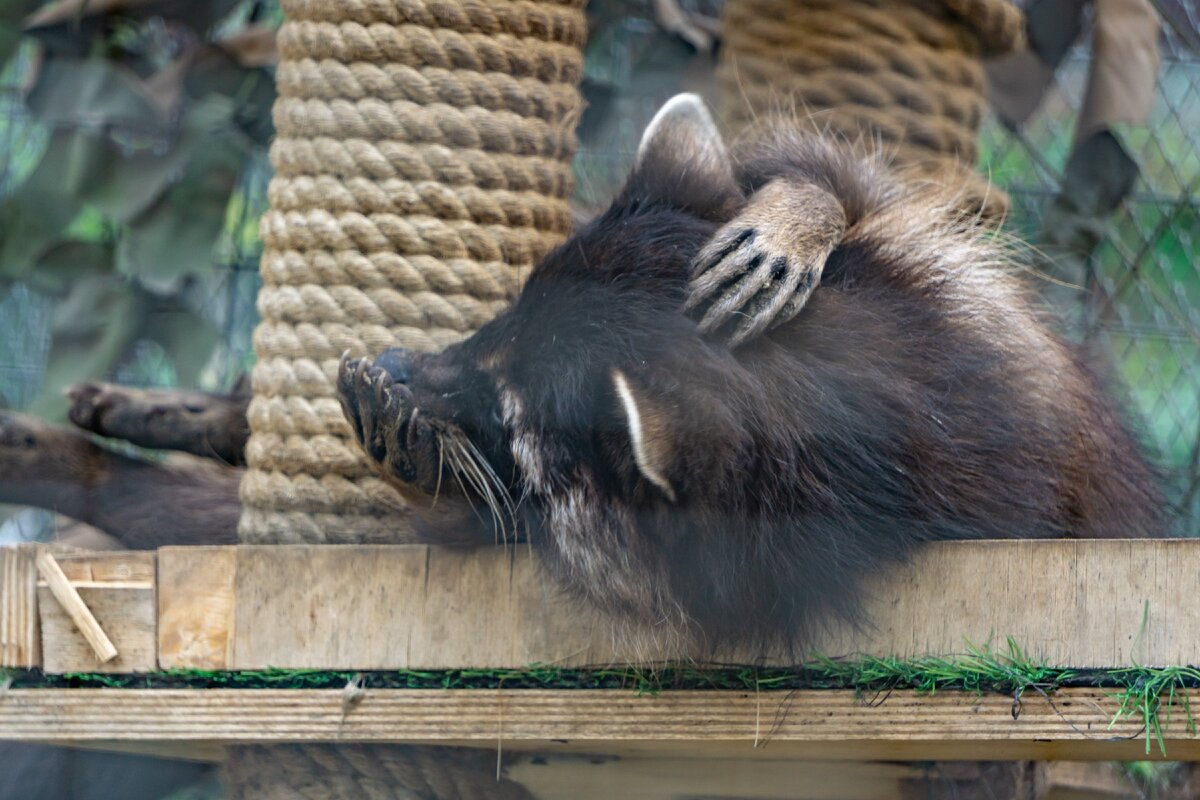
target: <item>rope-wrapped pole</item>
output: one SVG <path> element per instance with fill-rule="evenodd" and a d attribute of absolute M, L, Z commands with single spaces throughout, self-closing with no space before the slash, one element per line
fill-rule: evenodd
<path fill-rule="evenodd" d="M 401 496 L 372 474 L 352 443 L 333 389 L 337 363 L 343 352 L 366 357 L 389 347 L 438 348 L 469 335 L 505 305 L 538 258 L 565 237 L 570 226 L 569 199 L 585 27 L 581 0 L 282 0 L 286 20 L 280 31 L 270 209 L 260 225 L 264 246 L 253 388 L 240 535 L 245 542 L 401 542 L 407 539 Z M 526 800 L 522 787 L 496 777 L 494 756 L 449 748 L 333 744 L 231 748 L 226 773 L 231 798 L 380 798 L 494 798 Z"/>
<path fill-rule="evenodd" d="M 794 113 L 798 122 L 883 151 L 898 167 L 963 190 L 965 207 L 997 219 L 1007 208 L 1007 197 L 973 172 L 978 155 L 978 136 L 986 105 L 983 57 L 1008 52 L 1024 39 L 1023 15 L 1007 0 L 727 0 L 722 25 L 724 42 L 718 71 L 719 105 L 725 123 L 735 130 L 753 119 L 772 113 Z"/>
<path fill-rule="evenodd" d="M 240 535 L 247 542 L 404 542 L 403 500 L 372 473 L 354 448 L 333 391 L 336 364 L 343 351 L 361 357 L 394 346 L 435 349 L 467 336 L 503 307 L 537 259 L 566 235 L 570 218 L 568 205 L 585 31 L 583 0 L 519 0 L 491 3 L 448 0 L 283 0 L 286 19 L 279 33 L 278 99 L 274 111 L 277 136 L 270 153 L 275 172 L 261 229 L 264 245 L 252 399 Z"/>

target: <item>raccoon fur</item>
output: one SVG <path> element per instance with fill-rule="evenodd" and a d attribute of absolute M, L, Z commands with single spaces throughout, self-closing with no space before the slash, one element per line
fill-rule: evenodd
<path fill-rule="evenodd" d="M 953 194 L 937 186 L 910 184 L 837 142 L 784 127 L 766 127 L 730 155 L 700 100 L 685 96 L 668 103 L 648 129 L 628 182 L 611 207 L 538 264 L 512 306 L 469 338 L 434 354 L 389 350 L 373 360 L 343 359 L 337 385 L 346 416 L 370 460 L 411 502 L 432 542 L 485 542 L 522 535 L 562 586 L 613 614 L 707 648 L 777 645 L 801 649 L 818 625 L 855 614 L 861 577 L 909 555 L 922 542 L 946 539 L 1151 536 L 1158 531 L 1160 501 L 1154 476 L 1094 372 L 1033 310 L 1002 249 L 979 227 L 959 216 Z M 711 280 L 717 264 L 742 263 L 744 273 Z M 751 333 L 737 326 L 752 317 Z"/>

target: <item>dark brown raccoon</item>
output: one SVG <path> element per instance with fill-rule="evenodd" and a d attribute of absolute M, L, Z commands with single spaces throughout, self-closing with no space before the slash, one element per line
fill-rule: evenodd
<path fill-rule="evenodd" d="M 698 99 L 672 100 L 648 130 L 627 185 L 610 209 L 538 264 L 513 306 L 467 340 L 434 354 L 388 351 L 373 362 L 344 359 L 338 382 L 344 409 L 366 453 L 426 519 L 431 541 L 493 541 L 496 536 L 526 536 L 561 584 L 605 609 L 710 647 L 777 642 L 801 648 L 815 624 L 855 612 L 858 578 L 932 540 L 1023 537 L 1142 537 L 1156 534 L 1160 502 L 1151 471 L 1086 363 L 1038 318 L 1008 268 L 1006 256 L 980 229 L 956 216 L 956 198 L 936 187 L 907 185 L 879 164 L 830 142 L 779 128 L 767 130 L 731 159 Z M 747 269 L 765 277 L 753 286 L 761 300 L 791 267 L 771 248 L 815 224 L 797 202 L 755 200 L 788 183 L 799 190 L 773 192 L 794 199 L 816 191 L 837 200 L 836 242 L 806 257 L 817 287 L 785 315 L 779 303 L 745 304 L 737 314 L 782 314 L 734 349 L 719 329 L 706 334 L 684 307 L 708 265 L 741 251 Z"/>

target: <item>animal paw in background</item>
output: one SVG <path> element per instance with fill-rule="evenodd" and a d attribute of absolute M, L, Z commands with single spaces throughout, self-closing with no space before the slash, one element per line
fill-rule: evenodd
<path fill-rule="evenodd" d="M 742 344 L 795 317 L 819 283 L 826 259 L 842 240 L 847 223 L 843 207 L 827 190 L 811 184 L 779 179 L 768 184 L 752 196 L 743 212 L 721 229 L 696 259 L 684 310 L 700 316 L 699 327 L 705 334 L 727 336 L 731 348 Z"/>

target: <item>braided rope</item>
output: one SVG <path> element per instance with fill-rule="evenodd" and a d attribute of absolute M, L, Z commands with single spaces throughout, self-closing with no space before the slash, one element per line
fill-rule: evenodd
<path fill-rule="evenodd" d="M 366 356 L 394 346 L 432 350 L 462 339 L 503 309 L 535 262 L 566 235 L 571 220 L 568 203 L 585 29 L 581 0 L 517 0 L 497 4 L 464 0 L 283 0 L 286 21 L 279 34 L 278 98 L 273 114 L 278 135 L 270 151 L 276 174 L 269 188 L 270 210 L 260 222 L 264 246 L 252 402 L 240 531 L 244 540 L 259 542 L 403 542 L 403 500 L 368 468 L 353 444 L 332 389 L 337 361 L 344 351 Z"/>
<path fill-rule="evenodd" d="M 530 800 L 531 796 L 520 784 L 496 776 L 495 755 L 487 751 L 462 748 L 371 745 L 276 745 L 231 747 L 224 770 L 230 800 L 426 800 L 430 798 L 455 798 L 459 800 Z"/>
<path fill-rule="evenodd" d="M 991 218 L 1003 217 L 1008 199 L 973 171 L 978 155 L 978 132 L 985 112 L 985 86 L 981 56 L 1010 50 L 1024 36 L 1021 12 L 1007 0 L 814 0 L 798 3 L 787 0 L 730 0 L 724 7 L 724 44 L 717 76 L 725 121 L 735 129 L 766 113 L 793 112 L 802 123 L 881 146 L 893 163 L 929 179 L 963 188 L 964 205 Z"/>
<path fill-rule="evenodd" d="M 505 34 L 465 33 L 449 29 L 431 29 L 416 25 L 361 24 L 354 22 L 326 22 L 297 19 L 282 26 L 277 39 L 281 61 L 300 59 L 332 60 L 343 63 L 374 62 L 419 68 L 430 67 L 488 74 L 497 73 L 517 78 L 531 78 L 548 83 L 576 84 L 582 75 L 582 62 L 578 45 L 557 43 Z"/>

